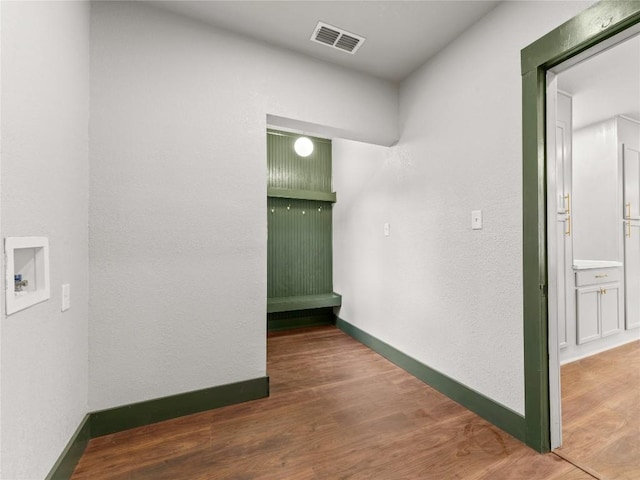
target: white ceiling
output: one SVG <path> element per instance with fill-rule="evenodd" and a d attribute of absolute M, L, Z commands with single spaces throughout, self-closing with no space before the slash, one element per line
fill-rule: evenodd
<path fill-rule="evenodd" d="M 625 115 L 640 121 L 640 36 L 636 36 L 578 64 L 559 74 L 558 79 L 558 88 L 573 96 L 573 121 L 575 130 L 617 115 Z"/>
<path fill-rule="evenodd" d="M 500 1 L 486 0 L 458 1 L 446 0 L 410 1 L 397 0 L 387 1 L 234 1 L 148 0 L 152 4 L 171 11 L 195 18 L 217 27 L 236 32 L 262 42 L 291 50 L 395 82 L 401 81 L 497 5 Z M 309 40 L 319 20 L 364 37 L 366 41 L 354 55 L 333 49 Z"/>

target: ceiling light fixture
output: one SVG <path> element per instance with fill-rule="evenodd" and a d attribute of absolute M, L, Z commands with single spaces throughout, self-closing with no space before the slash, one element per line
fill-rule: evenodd
<path fill-rule="evenodd" d="M 314 145 L 312 141 L 307 137 L 302 136 L 297 139 L 294 144 L 294 149 L 297 154 L 302 157 L 307 157 L 313 153 Z"/>

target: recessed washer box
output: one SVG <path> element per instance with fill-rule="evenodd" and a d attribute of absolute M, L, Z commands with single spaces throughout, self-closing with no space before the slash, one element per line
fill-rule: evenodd
<path fill-rule="evenodd" d="M 50 295 L 49 262 L 49 243 L 47 237 L 6 237 L 5 242 L 6 268 L 6 314 L 9 315 L 49 299 Z"/>

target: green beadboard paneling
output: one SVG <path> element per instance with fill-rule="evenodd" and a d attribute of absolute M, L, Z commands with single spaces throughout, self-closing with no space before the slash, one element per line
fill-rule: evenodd
<path fill-rule="evenodd" d="M 303 135 L 273 130 L 267 130 L 268 166 L 268 187 L 280 189 L 315 191 L 324 192 L 332 192 L 331 180 L 332 176 L 331 169 L 331 140 L 307 136 L 314 142 L 314 151 L 309 157 L 301 157 L 296 154 L 293 147 L 295 140 Z"/>
<path fill-rule="evenodd" d="M 268 202 L 268 298 L 312 295 L 332 292 L 332 204 L 327 202 L 269 197 Z"/>

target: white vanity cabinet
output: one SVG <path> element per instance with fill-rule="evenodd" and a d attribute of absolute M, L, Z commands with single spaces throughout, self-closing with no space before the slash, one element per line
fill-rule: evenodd
<path fill-rule="evenodd" d="M 623 305 L 623 300 L 621 282 L 621 270 L 618 266 L 611 268 L 599 268 L 576 271 L 576 318 L 577 322 L 576 335 L 576 343 L 580 345 L 621 332 Z"/>

